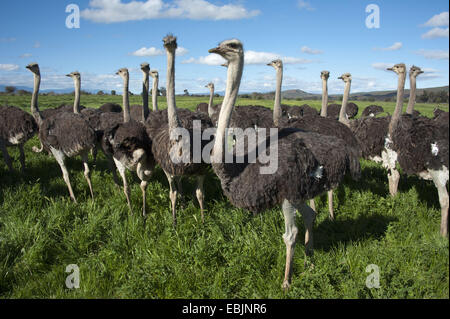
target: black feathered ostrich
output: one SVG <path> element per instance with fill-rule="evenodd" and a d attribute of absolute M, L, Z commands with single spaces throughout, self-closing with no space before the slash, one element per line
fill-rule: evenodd
<path fill-rule="evenodd" d="M 361 114 L 361 117 L 374 117 L 378 115 L 379 114 L 384 113 L 384 108 L 378 105 L 370 105 L 366 107 Z"/>
<path fill-rule="evenodd" d="M 47 118 L 43 117 L 39 110 L 37 100 L 40 81 L 40 71 L 37 63 L 31 63 L 26 68 L 30 70 L 34 76 L 34 87 L 31 106 L 31 111 L 39 127 L 39 138 L 44 149 L 50 151 L 60 166 L 64 180 L 67 186 L 72 200 L 76 201 L 71 185 L 68 171 L 65 164 L 65 158 L 81 155 L 84 167 L 84 175 L 88 183 L 92 199 L 94 198 L 88 162 L 88 152 L 95 146 L 96 140 L 96 136 L 94 131 L 89 125 L 87 121 L 82 117 L 78 108 L 74 107 L 74 113 L 64 112 L 57 113 Z"/>
<path fill-rule="evenodd" d="M 20 155 L 21 171 L 25 172 L 25 155 L 23 147 L 25 143 L 35 135 L 38 131 L 38 127 L 34 118 L 28 113 L 17 107 L 11 106 L 0 106 L 0 150 L 2 151 L 5 162 L 9 170 L 13 171 L 11 159 L 6 147 L 15 146 L 19 147 Z"/>
<path fill-rule="evenodd" d="M 199 103 L 196 108 L 197 111 L 202 112 L 206 114 L 211 118 L 216 114 L 218 118 L 218 114 L 220 111 L 220 104 L 213 105 L 215 104 L 213 104 L 215 85 L 214 87 L 214 83 L 210 82 L 204 87 L 209 88 L 210 92 L 209 103 Z"/>
<path fill-rule="evenodd" d="M 275 98 L 273 120 L 275 125 L 281 127 L 293 127 L 307 131 L 317 133 L 323 136 L 327 136 L 335 139 L 328 141 L 337 147 L 341 148 L 341 152 L 347 156 L 349 161 L 348 170 L 354 179 L 359 179 L 360 175 L 360 170 L 359 157 L 361 152 L 357 141 L 350 130 L 347 126 L 333 119 L 322 116 L 315 116 L 287 119 L 282 119 L 281 114 L 281 91 L 283 71 L 283 64 L 278 58 L 267 65 L 274 67 L 277 73 L 277 82 L 275 94 Z M 328 190 L 328 203 L 330 219 L 334 220 L 333 197 L 333 189 L 337 187 L 340 179 L 340 174 L 334 174 L 335 166 L 335 159 L 329 154 L 321 152 L 315 152 L 316 148 L 312 148 L 313 153 L 321 164 L 326 175 L 329 176 L 327 186 Z M 326 115 L 327 109 L 326 103 L 327 99 L 327 82 L 329 75 L 329 71 L 321 71 L 321 77 L 323 84 L 323 103 L 322 114 Z M 310 202 L 311 207 L 315 210 L 315 204 L 312 198 Z M 320 138 L 317 143 L 320 143 Z"/>
<path fill-rule="evenodd" d="M 235 102 L 237 98 L 244 65 L 244 52 L 242 43 L 236 39 L 224 41 L 208 52 L 219 54 L 228 61 L 228 67 L 226 91 L 218 123 L 218 127 L 211 157 L 212 167 L 221 181 L 223 191 L 233 205 L 258 213 L 281 204 L 283 209 L 286 230 L 283 236 L 286 246 L 286 263 L 283 287 L 288 288 L 291 282 L 293 256 L 298 230 L 295 220 L 297 209 L 303 216 L 306 229 L 305 240 L 307 253 L 313 253 L 313 238 L 312 233 L 315 216 L 315 212 L 308 206 L 304 202 L 327 190 L 328 178 L 338 180 L 343 178 L 349 164 L 348 158 L 339 148 L 332 144 L 337 140 L 332 137 L 288 127 L 278 130 L 278 143 L 269 143 L 265 141 L 258 141 L 259 146 L 267 145 L 266 154 L 271 154 L 278 167 L 275 171 L 263 171 L 268 168 L 258 153 L 256 160 L 249 162 L 247 156 L 244 163 L 229 163 L 225 161 L 227 151 L 229 148 L 226 130 L 230 122 Z M 335 160 L 334 176 L 326 176 L 323 167 L 312 152 L 322 152 Z M 248 156 L 254 150 L 249 150 Z"/>
<path fill-rule="evenodd" d="M 143 82 L 142 95 L 143 105 L 130 105 L 130 116 L 132 120 L 138 121 L 145 122 L 150 112 L 149 107 L 149 94 L 150 86 L 149 82 L 150 72 L 150 67 L 148 63 L 145 62 L 140 65 L 141 70 L 143 74 Z"/>
<path fill-rule="evenodd" d="M 166 174 L 169 183 L 171 204 L 173 220 L 173 224 L 176 225 L 176 205 L 178 190 L 175 184 L 177 179 L 183 176 L 192 176 L 197 178 L 197 183 L 196 196 L 200 206 L 202 221 L 204 220 L 204 196 L 203 183 L 209 164 L 204 162 L 202 158 L 197 161 L 194 160 L 196 150 L 194 148 L 194 134 L 201 136 L 204 130 L 213 126 L 208 116 L 199 112 L 192 112 L 188 110 L 177 109 L 175 99 L 175 53 L 177 46 L 177 39 L 172 35 L 168 35 L 163 40 L 167 55 L 167 61 L 168 65 L 167 72 L 167 112 L 152 112 L 146 123 L 147 127 L 147 131 L 152 140 L 152 150 L 156 161 Z M 172 157 L 174 148 L 177 143 L 171 136 L 178 128 L 187 130 L 190 146 L 189 158 L 179 161 L 174 160 Z M 200 151 L 201 151 L 208 141 L 202 141 Z M 156 122 L 163 123 L 159 128 Z M 198 128 L 195 121 L 200 121 Z"/>
<path fill-rule="evenodd" d="M 142 214 L 146 218 L 146 189 L 155 165 L 154 157 L 151 151 L 152 143 L 151 139 L 147 135 L 145 127 L 142 121 L 138 121 L 130 119 L 129 90 L 129 74 L 128 69 L 122 68 L 116 74 L 121 76 L 124 82 L 123 103 L 123 122 L 115 125 L 105 131 L 103 138 L 106 152 L 112 155 L 115 163 L 123 182 L 124 191 L 130 211 L 132 213 L 130 198 L 130 192 L 126 178 L 126 170 L 134 171 L 141 181 L 140 185 L 142 192 L 143 201 L 142 208 Z"/>
<path fill-rule="evenodd" d="M 387 69 L 397 73 L 398 79 L 397 104 L 389 125 L 388 135 L 389 143 L 386 143 L 386 151 L 392 160 L 399 163 L 403 171 L 409 175 L 417 175 L 426 180 L 432 180 L 437 188 L 441 207 L 441 217 L 440 234 L 446 238 L 448 235 L 448 220 L 449 198 L 446 186 L 449 179 L 449 137 L 448 122 L 444 126 L 432 119 L 420 116 L 419 117 L 409 114 L 401 116 L 404 87 L 406 75 L 406 69 L 405 65 L 401 63 Z M 398 179 L 392 182 L 398 183 Z"/>

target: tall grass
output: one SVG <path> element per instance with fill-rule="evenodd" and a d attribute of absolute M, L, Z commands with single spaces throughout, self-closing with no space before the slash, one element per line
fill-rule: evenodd
<path fill-rule="evenodd" d="M 285 246 L 281 236 L 285 230 L 281 208 L 275 208 L 256 217 L 243 210 L 234 208 L 222 194 L 218 179 L 210 172 L 206 181 L 206 203 L 205 224 L 201 223 L 200 212 L 194 196 L 194 182 L 183 179 L 185 195 L 178 208 L 178 225 L 173 229 L 167 181 L 162 171 L 157 169 L 147 191 L 148 218 L 145 222 L 140 214 L 141 192 L 132 175 L 128 173 L 134 214 L 130 216 L 122 190 L 115 185 L 102 154 L 92 172 L 95 201 L 90 198 L 80 159 L 69 159 L 68 163 L 78 204 L 71 203 L 57 163 L 47 155 L 32 153 L 31 147 L 40 144 L 36 137 L 26 145 L 27 165 L 26 174 L 10 173 L 1 159 L 0 164 L 0 297 L 5 298 L 449 298 L 449 241 L 439 236 L 440 208 L 437 193 L 432 183 L 402 175 L 397 197 L 389 197 L 386 173 L 379 165 L 362 160 L 362 179 L 358 182 L 348 180 L 334 193 L 336 221 L 328 220 L 326 195 L 316 199 L 318 214 L 314 230 L 315 256 L 305 265 L 302 218 L 298 215 L 299 235 L 295 255 L 292 288 L 286 293 L 281 289 L 285 260 Z M 66 289 L 66 267 L 71 263 L 80 267 L 80 289 Z M 380 288 L 366 288 L 367 275 L 366 266 L 376 264 L 380 271 Z M 177 97 L 180 107 L 196 106 L 197 99 Z M 100 106 L 102 101 L 83 96 L 82 103 L 87 106 Z M 18 169 L 18 151 L 11 147 L 10 152 Z M 268 102 L 240 100 L 237 104 L 260 104 Z M 50 105 L 51 100 L 41 96 L 40 105 Z M 13 104 L 27 108 L 28 101 L 17 101 Z M 423 112 L 432 112 L 433 106 L 423 105 Z"/>

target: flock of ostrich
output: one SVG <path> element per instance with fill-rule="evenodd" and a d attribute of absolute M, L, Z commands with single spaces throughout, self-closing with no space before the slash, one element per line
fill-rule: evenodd
<path fill-rule="evenodd" d="M 98 109 L 81 107 L 80 103 L 81 77 L 79 71 L 68 74 L 74 81 L 75 93 L 74 104 L 40 111 L 38 104 L 38 98 L 41 76 L 38 64 L 33 63 L 26 66 L 34 75 L 34 86 L 31 102 L 31 115 L 14 106 L 0 106 L 0 145 L 6 165 L 12 171 L 12 164 L 6 147 L 17 146 L 20 151 L 21 169 L 25 168 L 24 143 L 38 133 L 41 148 L 33 148 L 34 152 L 47 152 L 55 158 L 60 167 L 71 198 L 76 203 L 65 159 L 80 155 L 91 195 L 94 199 L 94 188 L 91 182 L 88 154 L 101 150 L 105 155 L 114 181 L 120 184 L 116 169 L 121 177 L 127 203 L 131 211 L 130 191 L 126 176 L 126 170 L 135 172 L 139 179 L 142 192 L 142 215 L 146 215 L 146 189 L 156 165 L 164 171 L 170 187 L 171 212 L 175 226 L 177 199 L 182 192 L 181 177 L 195 177 L 197 181 L 196 194 L 203 220 L 204 204 L 204 192 L 203 185 L 206 174 L 211 168 L 220 180 L 222 189 L 232 205 L 248 210 L 256 214 L 278 206 L 282 207 L 285 224 L 284 240 L 286 247 L 285 275 L 282 287 L 286 289 L 291 285 L 293 257 L 298 231 L 295 220 L 296 210 L 302 215 L 305 226 L 306 254 L 313 254 L 313 227 L 316 216 L 314 198 L 327 191 L 330 218 L 334 219 L 333 192 L 348 173 L 354 180 L 361 177 L 360 158 L 371 160 L 382 164 L 387 171 L 390 195 L 396 195 L 400 176 L 398 165 L 407 175 L 414 174 L 426 180 L 432 180 L 438 192 L 441 209 L 440 235 L 448 237 L 448 219 L 449 199 L 447 190 L 449 158 L 449 112 L 437 111 L 434 118 L 424 117 L 414 111 L 416 78 L 423 71 L 414 65 L 409 71 L 411 91 L 406 113 L 402 114 L 404 91 L 407 73 L 405 64 L 397 64 L 389 69 L 398 75 L 397 101 L 393 114 L 382 116 L 384 111 L 380 106 L 371 106 L 365 109 L 360 119 L 353 119 L 357 112 L 357 106 L 348 102 L 352 78 L 350 72 L 338 77 L 346 84 L 342 104 L 328 104 L 327 82 L 330 75 L 328 71 L 321 71 L 323 86 L 322 107 L 320 113 L 308 106 L 289 106 L 280 104 L 284 64 L 279 59 L 267 64 L 276 70 L 276 90 L 273 110 L 262 106 L 235 106 L 244 66 L 244 45 L 237 39 L 223 41 L 208 52 L 218 54 L 226 60 L 227 76 L 225 96 L 221 105 L 213 105 L 214 83 L 206 85 L 210 90 L 209 103 L 200 103 L 195 112 L 176 107 L 175 90 L 175 54 L 178 40 L 171 34 L 162 39 L 167 55 L 167 110 L 158 110 L 156 94 L 152 94 L 152 112 L 149 108 L 150 75 L 153 80 L 153 92 L 158 92 L 158 72 L 151 70 L 148 63 L 140 64 L 143 75 L 143 105 L 129 105 L 129 72 L 125 67 L 116 72 L 123 80 L 123 107 L 109 102 Z M 267 153 L 278 152 L 278 168 L 274 174 L 261 174 L 262 160 L 249 161 L 247 156 L 244 163 L 227 163 L 224 159 L 228 141 L 226 128 L 278 128 L 278 144 L 268 146 Z M 178 141 L 171 139 L 171 131 L 181 127 L 188 131 L 192 143 L 195 137 L 193 121 L 200 121 L 202 131 L 216 126 L 216 135 L 209 141 L 202 141 L 202 150 L 208 142 L 214 142 L 207 161 L 195 162 L 191 151 L 189 162 L 176 163 L 171 160 L 170 149 Z"/>

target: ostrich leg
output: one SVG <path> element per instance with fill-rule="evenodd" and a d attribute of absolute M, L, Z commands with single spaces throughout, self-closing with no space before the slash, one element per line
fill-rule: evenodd
<path fill-rule="evenodd" d="M 449 178 L 448 171 L 447 169 L 447 173 L 445 176 L 445 172 L 439 171 L 430 171 L 434 183 L 438 191 L 440 205 L 441 207 L 441 217 L 440 234 L 444 237 L 448 237 L 448 219 L 449 201 L 449 197 L 446 186 Z"/>
<path fill-rule="evenodd" d="M 170 189 L 170 193 L 171 205 L 173 221 L 173 226 L 175 227 L 177 222 L 176 219 L 176 207 L 177 197 L 178 193 L 177 188 L 175 184 L 176 177 L 175 177 L 170 174 L 166 172 L 165 173 L 169 183 Z"/>
<path fill-rule="evenodd" d="M 94 196 L 93 192 L 92 183 L 90 177 L 90 171 L 88 163 L 88 153 L 86 152 L 81 155 L 83 163 L 84 169 L 84 176 L 88 183 L 92 199 L 94 200 Z"/>
<path fill-rule="evenodd" d="M 24 151 L 23 144 L 19 144 L 18 146 L 20 154 L 20 158 L 21 168 L 22 173 L 26 172 L 25 171 L 25 155 Z"/>
<path fill-rule="evenodd" d="M 286 256 L 285 275 L 283 283 L 282 288 L 286 290 L 290 287 L 292 274 L 292 263 L 294 254 L 294 250 L 297 237 L 298 229 L 295 222 L 296 212 L 295 208 L 288 200 L 284 200 L 282 207 L 284 216 L 285 224 L 285 232 L 283 236 L 284 241 L 286 246 Z"/>
<path fill-rule="evenodd" d="M 333 199 L 333 190 L 329 190 L 331 191 L 328 191 L 328 200 L 329 212 L 329 216 L 331 220 L 334 220 L 334 216 Z M 314 210 L 315 210 L 312 206 L 311 208 Z"/>
<path fill-rule="evenodd" d="M 77 203 L 70 181 L 69 174 L 67 168 L 65 164 L 65 155 L 60 151 L 53 148 L 51 148 L 51 151 L 54 157 L 60 166 L 61 170 L 63 174 L 63 178 L 68 188 L 71 199 L 76 203 Z"/>
<path fill-rule="evenodd" d="M 196 196 L 200 206 L 202 223 L 204 223 L 204 182 L 205 176 L 202 175 L 197 177 L 197 183 Z"/>
<path fill-rule="evenodd" d="M 4 159 L 9 170 L 12 172 L 13 170 L 11 159 L 8 152 L 6 148 L 6 146 L 3 140 L 0 140 L 0 148 L 3 154 Z"/>
<path fill-rule="evenodd" d="M 121 177 L 123 182 L 124 193 L 126 197 L 128 205 L 130 212 L 131 216 L 133 214 L 131 206 L 130 197 L 130 190 L 127 182 L 126 175 L 126 167 L 119 161 L 114 158 L 114 161 Z"/>

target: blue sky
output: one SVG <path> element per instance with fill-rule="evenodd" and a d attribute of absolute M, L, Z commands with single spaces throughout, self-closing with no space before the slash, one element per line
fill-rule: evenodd
<path fill-rule="evenodd" d="M 246 53 L 246 63 L 240 91 L 246 92 L 275 90 L 275 71 L 265 64 L 279 56 L 285 63 L 283 90 L 296 89 L 317 93 L 321 91 L 320 71 L 330 70 L 329 93 L 343 93 L 344 83 L 336 78 L 347 71 L 353 74 L 352 92 L 392 89 L 396 87 L 395 74 L 385 71 L 386 66 L 401 62 L 422 67 L 426 71 L 418 79 L 418 87 L 444 86 L 449 84 L 449 34 L 448 1 L 438 0 L 421 1 L 401 0 L 370 1 L 356 0 L 259 0 L 78 0 L 67 1 L 55 0 L 33 1 L 1 1 L 0 8 L 0 85 L 32 86 L 32 76 L 24 67 L 31 62 L 37 62 L 41 65 L 42 89 L 63 89 L 72 87 L 72 80 L 63 75 L 75 70 L 82 72 L 82 89 L 121 90 L 121 80 L 114 74 L 120 67 L 128 67 L 131 72 L 131 91 L 140 92 L 142 76 L 138 68 L 141 62 L 149 62 L 152 69 L 160 70 L 160 85 L 165 86 L 166 59 L 162 45 L 162 38 L 169 32 L 177 36 L 180 49 L 176 62 L 176 91 L 181 94 L 185 88 L 192 93 L 207 93 L 206 84 L 213 80 L 218 91 L 225 89 L 226 69 L 220 66 L 219 56 L 209 56 L 208 50 L 224 39 L 237 38 L 243 42 Z M 78 5 L 81 12 L 80 29 L 66 28 L 66 6 L 72 3 Z M 380 28 L 366 27 L 366 6 L 376 4 L 380 10 Z"/>

